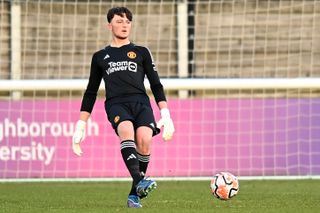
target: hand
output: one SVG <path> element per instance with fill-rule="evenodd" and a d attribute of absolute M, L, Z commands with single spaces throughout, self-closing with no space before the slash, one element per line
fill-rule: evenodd
<path fill-rule="evenodd" d="M 157 126 L 159 129 L 163 126 L 164 127 L 163 130 L 162 138 L 166 141 L 170 140 L 172 137 L 175 130 L 173 122 L 170 116 L 170 113 L 168 109 L 166 108 L 164 108 L 160 110 L 161 117 L 162 118 L 158 121 Z"/>
<path fill-rule="evenodd" d="M 72 148 L 74 153 L 79 156 L 83 153 L 81 149 L 80 144 L 84 139 L 85 135 L 85 131 L 86 123 L 85 121 L 79 120 L 76 124 L 76 128 L 74 134 L 73 133 L 72 144 Z"/>

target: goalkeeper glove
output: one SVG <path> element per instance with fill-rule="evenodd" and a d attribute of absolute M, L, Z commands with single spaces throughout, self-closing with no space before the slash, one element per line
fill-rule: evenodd
<path fill-rule="evenodd" d="M 163 126 L 164 127 L 163 130 L 162 138 L 166 141 L 171 139 L 175 130 L 173 122 L 170 116 L 170 113 L 168 109 L 166 108 L 164 108 L 160 110 L 161 117 L 162 118 L 158 121 L 157 126 L 159 129 Z"/>
<path fill-rule="evenodd" d="M 85 135 L 85 132 L 86 122 L 81 120 L 78 120 L 77 124 L 76 122 L 76 127 L 75 131 L 73 135 L 72 142 L 72 148 L 74 153 L 79 156 L 83 153 L 81 149 L 80 144 L 84 139 Z"/>

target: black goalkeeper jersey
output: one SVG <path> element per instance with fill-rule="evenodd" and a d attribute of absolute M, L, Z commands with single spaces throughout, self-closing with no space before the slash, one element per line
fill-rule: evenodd
<path fill-rule="evenodd" d="M 162 84 L 161 83 L 150 52 L 146 47 L 140 46 L 131 43 L 118 48 L 109 46 L 108 46 L 101 50 L 100 50 L 93 54 L 91 65 L 89 81 L 82 100 L 81 111 L 86 111 L 91 113 L 96 99 L 97 94 L 102 78 L 103 78 L 105 84 L 106 98 L 106 104 L 109 105 L 114 103 L 138 101 L 143 103 L 150 104 L 149 98 L 148 98 L 144 84 L 145 75 L 148 78 L 152 92 L 157 102 L 166 100 Z"/>

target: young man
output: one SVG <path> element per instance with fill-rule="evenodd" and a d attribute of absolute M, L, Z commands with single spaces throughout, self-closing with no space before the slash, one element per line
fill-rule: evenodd
<path fill-rule="evenodd" d="M 142 207 L 139 200 L 145 197 L 157 186 L 155 181 L 144 177 L 147 170 L 151 152 L 151 145 L 152 137 L 160 132 L 160 129 L 163 125 L 163 140 L 170 140 L 175 130 L 168 108 L 164 91 L 158 75 L 150 51 L 145 47 L 136 45 L 130 42 L 129 37 L 132 21 L 132 13 L 126 7 L 116 7 L 110 9 L 107 14 L 108 28 L 111 32 L 113 37 L 110 45 L 94 53 L 92 57 L 90 75 L 88 84 L 82 100 L 80 118 L 76 125 L 76 129 L 73 138 L 73 152 L 80 157 L 82 153 L 80 145 L 84 138 L 86 123 L 90 116 L 96 99 L 98 89 L 102 79 L 104 80 L 106 93 L 105 109 L 108 118 L 120 140 L 120 147 L 122 156 L 128 170 L 133 180 L 131 189 L 128 196 L 127 205 L 131 208 L 138 208 Z M 156 125 L 151 105 L 144 86 L 144 77 L 147 76 L 153 94 L 160 110 L 161 118 Z"/>

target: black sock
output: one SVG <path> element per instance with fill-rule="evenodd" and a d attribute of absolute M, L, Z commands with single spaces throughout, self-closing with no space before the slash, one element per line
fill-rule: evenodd
<path fill-rule="evenodd" d="M 143 178 L 140 173 L 139 166 L 139 162 L 136 149 L 136 145 L 135 145 L 134 141 L 130 140 L 126 140 L 121 142 L 121 152 L 123 159 L 130 174 L 133 179 L 134 186 L 135 185 Z"/>
<path fill-rule="evenodd" d="M 139 162 L 139 163 L 140 172 L 142 177 L 143 179 L 145 175 L 148 167 L 150 156 L 151 155 L 144 155 L 137 153 L 138 158 Z M 128 194 L 132 195 L 136 195 L 136 188 L 134 183 L 132 183 L 132 187 L 130 193 Z"/>
<path fill-rule="evenodd" d="M 150 155 L 144 155 L 137 153 L 138 158 L 139 162 L 140 173 L 141 172 L 144 178 L 145 175 L 148 167 L 148 166 L 150 158 Z"/>

